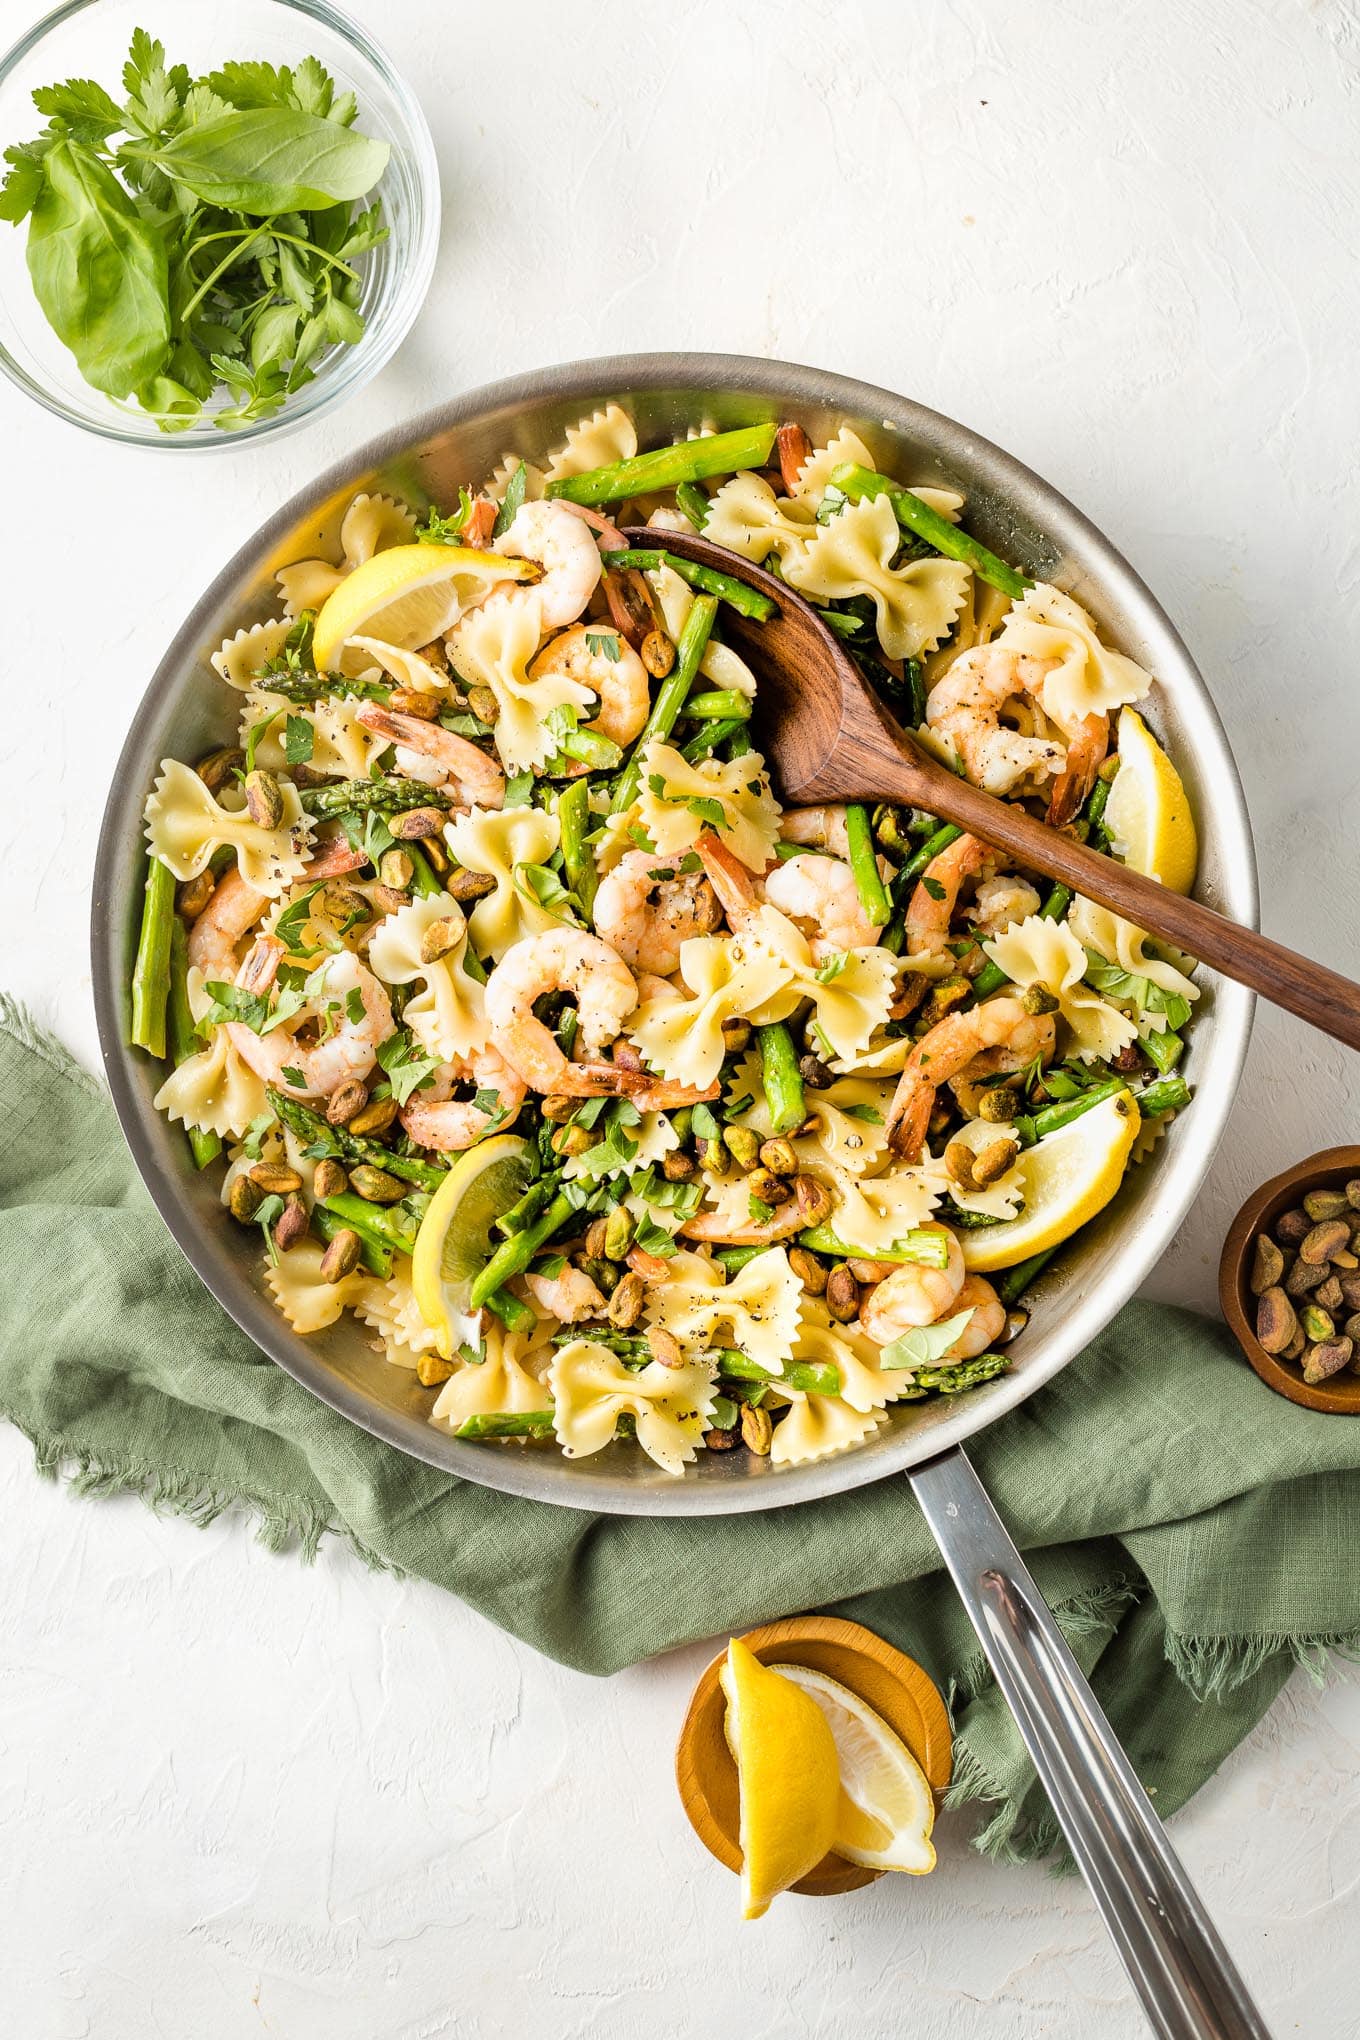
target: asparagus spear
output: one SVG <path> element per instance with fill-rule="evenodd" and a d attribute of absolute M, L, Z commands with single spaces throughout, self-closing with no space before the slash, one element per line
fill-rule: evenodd
<path fill-rule="evenodd" d="M 472 1284 L 469 1298 L 472 1308 L 478 1307 L 512 1278 L 526 1269 L 538 1248 L 567 1222 L 577 1208 L 566 1194 L 559 1192 L 539 1217 L 525 1229 L 512 1235 L 497 1248 Z"/>
<path fill-rule="evenodd" d="M 324 1143 L 325 1153 L 337 1152 L 350 1163 L 366 1163 L 427 1190 L 437 1189 L 448 1171 L 413 1157 L 396 1153 L 375 1139 L 351 1134 L 344 1127 L 334 1127 L 310 1107 L 271 1086 L 266 1092 L 269 1102 L 279 1119 L 307 1144 Z"/>
<path fill-rule="evenodd" d="M 965 1392 L 1007 1370 L 1011 1363 L 1004 1353 L 987 1352 L 952 1366 L 939 1366 L 916 1370 L 915 1383 L 918 1388 L 933 1389 L 942 1394 L 949 1395 Z"/>
<path fill-rule="evenodd" d="M 547 484 L 546 495 L 593 507 L 723 474 L 764 466 L 772 448 L 777 427 L 772 423 L 681 442 Z"/>
<path fill-rule="evenodd" d="M 1008 1307 L 1014 1304 L 1055 1256 L 1059 1249 L 1055 1245 L 1004 1271 L 995 1286 L 999 1300 Z"/>
<path fill-rule="evenodd" d="M 698 693 L 689 697 L 684 706 L 684 715 L 703 720 L 728 720 L 743 722 L 749 719 L 753 705 L 751 698 L 735 689 L 717 689 Z"/>
<path fill-rule="evenodd" d="M 531 1330 L 537 1322 L 536 1314 L 530 1306 L 503 1290 L 497 1290 L 488 1295 L 484 1300 L 486 1308 L 499 1318 L 508 1331 L 522 1333 Z"/>
<path fill-rule="evenodd" d="M 593 921 L 594 900 L 598 886 L 598 875 L 593 852 L 587 838 L 592 825 L 589 802 L 589 789 L 585 779 L 577 779 L 557 796 L 556 809 L 560 830 L 560 841 L 568 887 L 580 902 L 587 919 Z"/>
<path fill-rule="evenodd" d="M 948 1236 L 943 1231 L 926 1228 L 911 1229 L 895 1242 L 892 1251 L 870 1250 L 843 1242 L 828 1225 L 804 1229 L 798 1236 L 798 1243 L 812 1251 L 840 1260 L 856 1258 L 943 1268 L 948 1261 Z"/>
<path fill-rule="evenodd" d="M 709 499 L 704 492 L 692 483 L 684 482 L 678 484 L 675 491 L 678 508 L 690 521 L 698 532 L 702 533 L 708 512 Z"/>
<path fill-rule="evenodd" d="M 632 805 L 640 777 L 642 756 L 650 740 L 669 736 L 685 702 L 710 635 L 717 610 L 717 597 L 699 594 L 694 601 L 678 641 L 676 663 L 670 674 L 662 681 L 647 721 L 613 795 L 612 812 L 621 813 Z"/>
<path fill-rule="evenodd" d="M 698 590 L 719 597 L 742 614 L 756 621 L 766 621 L 775 612 L 774 600 L 733 576 L 661 549 L 631 548 L 606 552 L 601 555 L 607 568 L 635 568 L 657 572 L 663 565 L 670 568 Z"/>
<path fill-rule="evenodd" d="M 969 565 L 983 579 L 1015 599 L 1021 598 L 1032 582 L 996 556 L 975 539 L 947 521 L 915 495 L 889 478 L 851 463 L 834 469 L 830 482 L 852 501 L 887 494 L 899 524 L 927 543 L 936 552 Z"/>
<path fill-rule="evenodd" d="M 337 696 L 385 702 L 390 698 L 394 683 L 359 680 L 337 675 L 318 675 L 314 673 L 294 673 L 273 675 L 266 672 L 257 677 L 257 685 L 270 693 L 282 697 L 294 705 L 310 705 Z"/>
<path fill-rule="evenodd" d="M 1130 1088 L 1125 1078 L 1117 1077 L 1091 1087 L 1075 1098 L 1047 1106 L 1036 1113 L 1019 1117 L 1014 1123 L 1015 1131 L 1023 1146 L 1028 1146 L 1069 1124 L 1097 1105 Z"/>
<path fill-rule="evenodd" d="M 623 753 L 618 744 L 597 732 L 582 727 L 568 732 L 559 745 L 560 755 L 585 764 L 591 771 L 611 771 L 621 763 Z"/>
<path fill-rule="evenodd" d="M 719 1375 L 735 1381 L 758 1383 L 772 1382 L 809 1393 L 839 1394 L 842 1384 L 839 1370 L 832 1364 L 810 1364 L 791 1361 L 786 1364 L 782 1376 L 760 1366 L 742 1353 L 733 1349 L 720 1349 L 717 1354 Z"/>
<path fill-rule="evenodd" d="M 528 1412 L 482 1414 L 471 1416 L 455 1432 L 456 1437 L 473 1440 L 495 1438 L 544 1436 L 552 1431 L 554 1410 L 548 1409 Z"/>
<path fill-rule="evenodd" d="M 901 869 L 898 875 L 897 885 L 902 888 L 918 879 L 934 859 L 964 832 L 957 826 L 952 824 L 943 824 L 933 832 Z"/>
<path fill-rule="evenodd" d="M 149 855 L 142 920 L 132 982 L 131 1043 L 159 1059 L 166 1055 L 166 1011 L 170 987 L 170 952 L 174 905 L 175 878 L 168 867 L 155 854 Z"/>
<path fill-rule="evenodd" d="M 773 1135 L 782 1135 L 801 1125 L 807 1114 L 803 1082 L 789 1029 L 782 1021 L 758 1027 L 756 1035 L 760 1053 L 762 1079 Z"/>
<path fill-rule="evenodd" d="M 1184 1049 L 1184 1038 L 1174 1029 L 1168 1028 L 1161 1032 L 1151 1032 L 1144 1039 L 1141 1045 L 1160 1073 L 1166 1075 L 1174 1069 Z"/>
<path fill-rule="evenodd" d="M 849 860 L 866 918 L 872 927 L 882 928 L 891 920 L 892 908 L 878 868 L 869 808 L 861 803 L 851 803 L 846 808 L 846 825 L 849 848 Z"/>
<path fill-rule="evenodd" d="M 1190 1088 L 1182 1077 L 1172 1075 L 1149 1084 L 1138 1096 L 1139 1110 L 1146 1116 L 1155 1116 L 1163 1112 L 1183 1109 L 1190 1101 Z"/>
<path fill-rule="evenodd" d="M 682 749 L 682 754 L 689 763 L 699 763 L 709 756 L 727 740 L 740 734 L 745 735 L 745 720 L 727 719 L 721 721 L 708 723 Z M 750 749 L 749 743 L 742 748 Z"/>
<path fill-rule="evenodd" d="M 194 1026 L 187 995 L 187 936 L 183 921 L 173 914 L 170 935 L 169 972 L 169 993 L 166 1014 L 167 1049 L 171 1060 L 176 1067 L 204 1046 Z M 217 1133 L 186 1126 L 186 1135 L 196 1167 L 201 1169 L 222 1152 L 222 1142 Z"/>
<path fill-rule="evenodd" d="M 316 1204 L 311 1215 L 312 1230 L 327 1244 L 341 1231 L 348 1230 L 357 1232 L 360 1240 L 360 1256 L 363 1266 L 372 1274 L 384 1278 L 392 1273 L 393 1249 L 322 1204 Z"/>
<path fill-rule="evenodd" d="M 396 813 L 420 807 L 450 808 L 451 797 L 441 789 L 413 780 L 389 777 L 374 779 L 355 779 L 304 789 L 300 796 L 304 809 L 316 819 L 325 819 L 352 812 Z"/>
<path fill-rule="evenodd" d="M 429 897 L 444 890 L 443 883 L 416 842 L 403 842 L 399 847 L 412 863 L 411 890 L 416 897 Z"/>
<path fill-rule="evenodd" d="M 357 1232 L 361 1239 L 371 1243 L 375 1248 L 410 1255 L 414 1250 L 416 1234 L 406 1215 L 391 1207 L 377 1206 L 348 1190 L 326 1199 L 317 1209 L 327 1212 L 335 1222 Z"/>

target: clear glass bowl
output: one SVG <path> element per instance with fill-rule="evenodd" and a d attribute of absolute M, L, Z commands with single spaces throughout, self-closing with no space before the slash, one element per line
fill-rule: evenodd
<path fill-rule="evenodd" d="M 391 160 L 378 188 L 389 237 L 363 259 L 362 336 L 356 344 L 332 347 L 314 361 L 314 376 L 273 415 L 229 432 L 212 423 L 216 397 L 187 430 L 166 434 L 134 405 L 117 402 L 90 386 L 42 314 L 28 278 L 25 256 L 26 228 L 0 221 L 0 367 L 18 387 L 57 416 L 108 439 L 171 451 L 228 448 L 295 429 L 366 383 L 389 360 L 416 318 L 432 276 L 439 234 L 440 198 L 437 163 L 427 122 L 413 93 L 363 28 L 323 0 L 123 0 L 69 0 L 30 29 L 0 61 L 0 147 L 32 138 L 46 123 L 30 99 L 33 89 L 73 77 L 94 79 L 119 98 L 121 73 L 134 27 L 143 27 L 166 46 L 167 58 L 198 75 L 235 58 L 293 65 L 310 53 L 359 101 L 358 129 L 391 144 Z"/>

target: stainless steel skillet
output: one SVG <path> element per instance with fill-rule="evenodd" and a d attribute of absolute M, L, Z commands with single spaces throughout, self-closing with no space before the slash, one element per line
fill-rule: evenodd
<path fill-rule="evenodd" d="M 723 355 L 664 355 L 597 360 L 538 372 L 471 393 L 367 446 L 292 499 L 216 578 L 177 634 L 140 705 L 117 768 L 101 832 L 92 920 L 92 960 L 102 1051 L 116 1106 L 139 1168 L 168 1226 L 211 1291 L 257 1344 L 316 1394 L 379 1438 L 462 1477 L 508 1492 L 582 1509 L 642 1514 L 717 1514 L 790 1505 L 908 1471 L 1073 1847 L 1159 2034 L 1207 2036 L 1263 2033 L 1057 1629 L 961 1451 L 962 1441 L 1022 1401 L 1090 1342 L 1155 1265 L 1192 1202 L 1227 1120 L 1245 1056 L 1253 1000 L 1239 986 L 1216 981 L 1201 1004 L 1187 1066 L 1196 1099 L 1117 1199 L 1042 1283 L 1011 1373 L 954 1405 L 908 1407 L 859 1452 L 782 1472 L 761 1461 L 710 1455 L 682 1481 L 669 1481 L 627 1447 L 585 1462 L 473 1446 L 432 1432 L 420 1390 L 369 1352 L 356 1328 L 307 1342 L 292 1333 L 258 1285 L 254 1247 L 222 1212 L 214 1183 L 194 1176 L 179 1133 L 151 1110 L 157 1074 L 126 1048 L 126 1002 L 140 891 L 141 803 L 163 756 L 193 756 L 221 740 L 233 713 L 207 657 L 238 626 L 276 613 L 272 574 L 282 564 L 336 547 L 340 517 L 357 489 L 386 490 L 411 503 L 445 502 L 511 450 L 536 459 L 581 416 L 613 398 L 633 413 L 644 446 L 707 423 L 723 427 L 794 415 L 817 441 L 848 423 L 889 471 L 966 492 L 972 529 L 1004 557 L 1076 594 L 1115 641 L 1159 676 L 1150 716 L 1182 768 L 1202 831 L 1201 899 L 1252 926 L 1257 906 L 1253 851 L 1241 789 L 1221 725 L 1189 654 L 1150 592 L 1099 532 L 1033 472 L 956 423 L 876 387 L 796 366 Z"/>

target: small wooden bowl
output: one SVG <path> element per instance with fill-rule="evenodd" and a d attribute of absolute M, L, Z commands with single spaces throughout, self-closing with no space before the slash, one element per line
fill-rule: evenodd
<path fill-rule="evenodd" d="M 812 1616 L 787 1619 L 755 1629 L 741 1640 L 766 1664 L 796 1663 L 825 1674 L 855 1692 L 884 1719 L 917 1758 L 939 1801 L 950 1780 L 952 1761 L 951 1732 L 943 1698 L 920 1666 L 867 1629 L 838 1618 Z M 692 1826 L 710 1852 L 731 1871 L 740 1872 L 738 1775 L 724 1732 L 726 1700 L 718 1679 L 726 1650 L 705 1669 L 695 1688 L 677 1745 L 676 1776 L 682 1802 Z M 857 1889 L 884 1874 L 828 1853 L 792 1890 L 807 1895 L 831 1895 Z"/>
<path fill-rule="evenodd" d="M 1255 1300 L 1248 1285 L 1255 1235 L 1271 1228 L 1281 1213 L 1300 1203 L 1305 1193 L 1314 1189 L 1338 1189 L 1360 1174 L 1360 1147 L 1344 1146 L 1318 1152 L 1262 1185 L 1241 1207 L 1226 1237 L 1218 1273 L 1221 1310 L 1250 1364 L 1268 1386 L 1297 1404 L 1323 1412 L 1360 1415 L 1360 1376 L 1347 1369 L 1318 1385 L 1305 1384 L 1297 1362 L 1284 1361 L 1266 1352 L 1255 1335 Z"/>

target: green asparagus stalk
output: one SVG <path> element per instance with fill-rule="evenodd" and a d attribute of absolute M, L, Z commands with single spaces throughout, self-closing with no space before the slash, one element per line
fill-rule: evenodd
<path fill-rule="evenodd" d="M 948 1235 L 939 1229 L 919 1228 L 909 1231 L 896 1241 L 890 1251 L 871 1250 L 843 1242 L 828 1225 L 807 1228 L 798 1235 L 798 1243 L 810 1250 L 839 1260 L 860 1259 L 943 1268 L 948 1262 Z"/>
<path fill-rule="evenodd" d="M 846 808 L 846 826 L 849 848 L 849 860 L 866 918 L 872 927 L 884 928 L 892 918 L 891 904 L 879 872 L 869 808 L 861 803 L 851 803 Z"/>
<path fill-rule="evenodd" d="M 337 674 L 293 673 L 274 675 L 265 672 L 256 679 L 259 687 L 296 705 L 311 705 L 337 696 L 367 700 L 388 701 L 395 683 L 353 679 Z"/>
<path fill-rule="evenodd" d="M 720 1247 L 714 1250 L 713 1258 L 723 1266 L 729 1278 L 736 1273 L 750 1261 L 768 1249 L 764 1245 Z"/>
<path fill-rule="evenodd" d="M 691 696 L 684 705 L 684 716 L 705 720 L 727 720 L 743 722 L 749 719 L 753 705 L 751 698 L 735 689 L 717 689 L 698 693 Z"/>
<path fill-rule="evenodd" d="M 720 1349 L 716 1354 L 719 1375 L 734 1381 L 757 1383 L 776 1382 L 807 1393 L 839 1394 L 842 1384 L 839 1369 L 831 1364 L 810 1364 L 791 1361 L 785 1365 L 782 1375 L 773 1373 L 735 1349 Z"/>
<path fill-rule="evenodd" d="M 1028 1146 L 1069 1124 L 1097 1105 L 1129 1088 L 1126 1079 L 1117 1077 L 1088 1089 L 1073 1099 L 1049 1105 L 1032 1115 L 1023 1115 L 1014 1122 L 1015 1131 L 1023 1146 Z"/>
<path fill-rule="evenodd" d="M 1184 1109 L 1190 1102 L 1190 1090 L 1184 1078 L 1172 1075 L 1149 1084 L 1138 1096 L 1139 1111 L 1150 1118 L 1164 1112 Z"/>
<path fill-rule="evenodd" d="M 593 507 L 743 469 L 762 467 L 769 456 L 778 427 L 772 423 L 680 442 L 548 484 L 545 495 Z"/>
<path fill-rule="evenodd" d="M 166 1011 L 170 988 L 170 952 L 174 905 L 175 878 L 167 865 L 154 854 L 148 856 L 142 921 L 132 980 L 131 1021 L 131 1044 L 160 1059 L 166 1055 Z"/>
<path fill-rule="evenodd" d="M 532 1330 L 537 1322 L 536 1314 L 530 1306 L 503 1289 L 493 1292 L 484 1299 L 485 1307 L 501 1320 L 508 1331 L 523 1333 Z"/>
<path fill-rule="evenodd" d="M 394 1250 L 369 1233 L 360 1231 L 347 1220 L 324 1205 L 317 1204 L 311 1214 L 311 1229 L 327 1244 L 340 1232 L 346 1230 L 357 1231 L 360 1241 L 360 1256 L 362 1264 L 369 1273 L 385 1278 L 391 1274 Z"/>
<path fill-rule="evenodd" d="M 526 1269 L 540 1246 L 564 1225 L 577 1208 L 564 1193 L 559 1192 L 543 1212 L 531 1225 L 507 1239 L 497 1248 L 472 1284 L 469 1298 L 472 1308 L 478 1307 L 512 1278 Z"/>
<path fill-rule="evenodd" d="M 944 1395 L 961 1393 L 973 1388 L 1007 1370 L 1011 1363 L 1004 1353 L 988 1352 L 960 1362 L 953 1366 L 937 1366 L 916 1370 L 914 1378 L 917 1388 L 932 1389 Z"/>
<path fill-rule="evenodd" d="M 782 1135 L 801 1125 L 806 1116 L 805 1091 L 790 1031 L 782 1021 L 757 1028 L 756 1036 L 760 1053 L 762 1081 L 773 1135 Z"/>
<path fill-rule="evenodd" d="M 944 824 L 934 831 L 900 870 L 897 883 L 900 889 L 918 880 L 932 861 L 964 832 L 954 824 Z"/>
<path fill-rule="evenodd" d="M 657 572 L 662 566 L 669 567 L 697 590 L 716 596 L 747 617 L 757 621 L 767 621 L 777 606 L 772 599 L 736 577 L 660 549 L 632 548 L 602 553 L 606 568 L 635 568 Z"/>
<path fill-rule="evenodd" d="M 1014 599 L 1019 599 L 1033 583 L 965 532 L 948 522 L 917 496 L 882 475 L 852 464 L 836 467 L 830 482 L 852 501 L 887 493 L 898 523 L 944 556 L 966 563 L 983 579 Z"/>
<path fill-rule="evenodd" d="M 584 764 L 592 771 L 611 771 L 621 763 L 623 754 L 619 745 L 595 731 L 583 727 L 569 732 L 561 741 L 560 752 L 564 756 Z"/>
<path fill-rule="evenodd" d="M 676 664 L 660 685 L 646 724 L 635 744 L 631 758 L 616 787 L 612 805 L 613 813 L 625 812 L 634 801 L 641 772 L 641 758 L 650 740 L 669 737 L 688 695 L 713 627 L 717 609 L 717 597 L 699 594 L 694 601 L 678 641 Z M 711 443 L 696 440 L 695 445 Z"/>
<path fill-rule="evenodd" d="M 1183 1038 L 1176 1030 L 1168 1028 L 1160 1032 L 1150 1032 L 1143 1040 L 1142 1047 L 1159 1072 L 1164 1075 L 1169 1074 L 1179 1061 L 1185 1046 Z"/>
<path fill-rule="evenodd" d="M 552 1433 L 554 1410 L 549 1409 L 527 1412 L 471 1415 L 454 1434 L 460 1438 L 474 1440 L 516 1437 L 536 1437 Z"/>
<path fill-rule="evenodd" d="M 167 1051 L 176 1068 L 204 1045 L 195 1028 L 187 997 L 187 935 L 183 921 L 173 914 L 170 933 L 169 990 L 166 1014 Z M 196 1167 L 201 1169 L 223 1152 L 220 1135 L 203 1129 L 186 1126 L 186 1136 Z"/>
<path fill-rule="evenodd" d="M 326 1199 L 318 1208 L 330 1214 L 336 1222 L 358 1233 L 361 1239 L 371 1242 L 375 1247 L 409 1255 L 415 1250 L 416 1231 L 404 1213 L 399 1213 L 395 1208 L 376 1205 L 348 1190 Z"/>
<path fill-rule="evenodd" d="M 675 489 L 677 507 L 690 521 L 698 532 L 702 533 L 708 512 L 709 499 L 704 492 L 692 483 L 682 481 Z"/>
<path fill-rule="evenodd" d="M 376 811 L 384 814 L 401 812 L 420 807 L 450 808 L 451 796 L 442 790 L 414 780 L 389 777 L 342 781 L 304 789 L 300 796 L 304 810 L 316 819 L 328 819 L 347 813 Z"/>
<path fill-rule="evenodd" d="M 337 1152 L 350 1163 L 366 1163 L 426 1190 L 437 1189 L 447 1173 L 446 1169 L 393 1151 L 375 1139 L 351 1134 L 344 1127 L 334 1127 L 310 1107 L 274 1088 L 267 1088 L 267 1097 L 278 1118 L 306 1144 L 323 1143 L 325 1153 Z"/>
<path fill-rule="evenodd" d="M 682 749 L 682 754 L 688 762 L 696 764 L 701 762 L 719 748 L 725 741 L 738 735 L 745 735 L 746 723 L 744 719 L 727 719 L 706 724 Z M 749 743 L 742 748 L 750 749 Z"/>
<path fill-rule="evenodd" d="M 551 1197 L 560 1189 L 563 1173 L 559 1170 L 541 1176 L 530 1184 L 517 1202 L 493 1221 L 495 1229 L 505 1238 L 523 1231 L 537 1218 Z"/>
<path fill-rule="evenodd" d="M 556 809 L 560 830 L 560 842 L 568 887 L 576 896 L 588 920 L 592 921 L 598 877 L 593 851 L 587 839 L 592 826 L 587 781 L 578 779 L 557 796 Z"/>
<path fill-rule="evenodd" d="M 1000 1302 L 1008 1307 L 1016 1303 L 1023 1294 L 1059 1251 L 1058 1247 L 1054 1246 L 1016 1264 L 1001 1275 L 995 1285 Z"/>
<path fill-rule="evenodd" d="M 435 871 L 416 842 L 403 842 L 400 847 L 410 859 L 412 866 L 411 890 L 416 897 L 430 897 L 444 890 L 442 881 Z"/>

